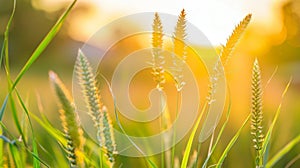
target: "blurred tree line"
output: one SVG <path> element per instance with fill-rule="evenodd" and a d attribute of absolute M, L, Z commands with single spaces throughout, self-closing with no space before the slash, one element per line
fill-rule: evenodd
<path fill-rule="evenodd" d="M 50 13 L 34 8 L 32 4 L 32 0 L 17 0 L 17 7 L 10 33 L 10 49 L 12 66 L 18 66 L 26 61 L 41 40 L 46 34 L 62 12 L 63 12 L 63 7 L 59 10 Z M 282 42 L 271 47 L 270 50 L 265 53 L 263 57 L 276 64 L 280 64 L 284 62 L 299 62 L 300 48 L 300 0 L 290 0 L 283 5 L 280 12 L 282 13 L 284 26 L 282 30 L 286 37 Z M 49 63 L 49 60 L 53 60 L 59 64 L 73 64 L 73 59 L 82 43 L 71 39 L 66 33 L 68 25 L 68 21 L 64 26 L 62 30 L 50 45 L 41 58 L 40 64 Z M 2 45 L 4 30 L 12 10 L 13 0 L 1 0 L 0 5 L 0 43 Z M 78 3 L 75 10 L 81 9 L 82 10 L 87 9 L 82 7 L 81 3 Z M 250 36 L 255 36 L 257 34 L 249 32 Z M 256 29 L 254 24 L 254 26 L 252 30 Z"/>
<path fill-rule="evenodd" d="M 32 4 L 32 0 L 17 0 L 15 16 L 14 17 L 10 31 L 9 43 L 10 61 L 12 69 L 16 68 L 18 71 L 30 56 L 41 41 L 43 39 L 59 17 L 63 13 L 64 7 L 54 12 L 48 13 L 44 11 L 35 9 Z M 66 22 L 62 29 L 59 33 L 50 44 L 45 51 L 32 68 L 35 69 L 48 71 L 54 67 L 67 69 L 66 67 L 67 65 L 71 71 L 76 57 L 78 48 L 81 47 L 82 43 L 77 41 L 72 40 L 67 34 L 67 30 L 68 22 Z M 3 41 L 5 28 L 10 16 L 12 10 L 13 4 L 13 0 L 0 0 L 0 44 L 2 47 Z M 77 10 L 79 7 L 77 5 Z"/>

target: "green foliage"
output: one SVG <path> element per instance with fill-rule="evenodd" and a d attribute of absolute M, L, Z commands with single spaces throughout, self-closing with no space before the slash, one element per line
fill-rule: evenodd
<path fill-rule="evenodd" d="M 42 158 L 51 155 L 53 161 L 52 165 L 63 167 L 69 163 L 69 167 L 120 167 L 123 165 L 117 165 L 115 160 L 118 155 L 113 129 L 113 125 L 106 107 L 102 102 L 97 83 L 96 77 L 86 57 L 80 50 L 76 64 L 76 72 L 80 82 L 88 111 L 88 114 L 92 119 L 97 130 L 97 143 L 87 136 L 81 128 L 78 116 L 75 110 L 75 105 L 71 96 L 62 82 L 54 72 L 49 73 L 50 80 L 58 98 L 60 103 L 60 116 L 63 128 L 63 132 L 55 128 L 44 115 L 38 116 L 30 111 L 17 89 L 17 85 L 34 62 L 40 57 L 42 53 L 57 34 L 77 1 L 78 0 L 74 0 L 34 51 L 26 63 L 18 74 L 14 81 L 11 80 L 9 61 L 9 30 L 14 16 L 16 1 L 14 1 L 14 6 L 4 34 L 4 41 L 0 57 L 0 70 L 2 65 L 3 59 L 5 59 L 5 70 L 7 78 L 8 88 L 8 93 L 4 100 L 0 109 L 0 122 L 6 110 L 6 106 L 10 104 L 10 110 L 17 130 L 18 138 L 13 136 L 1 121 L 0 136 L 0 167 L 25 167 L 31 165 L 35 168 L 43 166 L 50 167 Z M 170 159 L 172 167 L 198 167 L 200 165 L 200 159 L 203 161 L 202 167 L 221 167 L 230 151 L 239 138 L 243 129 L 250 118 L 254 145 L 256 151 L 256 167 L 272 167 L 289 152 L 294 146 L 300 142 L 300 137 L 298 136 L 293 139 L 268 161 L 268 155 L 267 148 L 270 147 L 271 136 L 275 125 L 278 119 L 281 108 L 281 102 L 278 108 L 264 139 L 262 128 L 263 126 L 261 75 L 258 62 L 256 59 L 253 66 L 252 81 L 252 100 L 251 113 L 244 121 L 227 145 L 223 151 L 217 151 L 222 154 L 216 164 L 209 165 L 214 161 L 217 145 L 222 141 L 221 137 L 229 121 L 229 115 L 231 111 L 231 99 L 229 102 L 226 119 L 218 133 L 214 130 L 211 140 L 211 146 L 205 158 L 200 158 L 200 148 L 201 144 L 198 141 L 198 151 L 190 156 L 191 151 L 195 151 L 193 142 L 201 123 L 202 116 L 209 107 L 210 103 L 206 102 L 190 133 L 187 137 L 187 142 L 183 148 L 176 148 L 183 151 L 183 155 L 175 155 L 175 146 L 172 150 L 171 159 L 167 158 L 161 161 L 164 168 L 165 160 Z M 180 58 L 174 60 L 175 81 L 178 94 L 185 84 L 183 78 L 182 72 L 183 65 L 186 61 L 187 57 L 186 44 L 186 13 L 183 9 L 178 18 L 173 38 L 174 54 Z M 152 47 L 154 48 L 152 54 L 152 73 L 158 89 L 162 90 L 165 82 L 164 57 L 162 53 L 163 43 L 163 27 L 158 14 L 156 13 L 153 20 Z M 221 60 L 224 66 L 232 54 L 237 43 L 252 18 L 250 13 L 238 24 L 231 35 L 228 39 L 220 54 Z M 51 138 L 47 140 L 50 147 L 63 149 L 59 154 L 52 156 L 51 151 L 47 151 L 42 145 L 38 143 L 37 132 L 34 128 L 31 119 L 33 119 L 46 133 Z M 142 154 L 144 154 L 125 131 L 122 126 L 116 111 L 116 121 L 121 130 L 136 149 Z M 156 164 L 148 156 L 144 158 L 149 167 L 156 168 Z M 20 120 L 20 107 L 25 114 Z M 282 96 L 283 97 L 287 90 L 291 82 L 290 80 Z M 211 90 L 216 87 L 211 79 Z M 217 69 L 222 65 L 217 64 Z M 214 77 L 218 77 L 217 71 Z M 217 138 L 214 142 L 214 134 Z M 205 121 L 202 127 L 205 127 Z"/>

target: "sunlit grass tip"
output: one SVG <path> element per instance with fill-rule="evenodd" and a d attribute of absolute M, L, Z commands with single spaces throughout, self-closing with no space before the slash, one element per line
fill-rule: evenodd
<path fill-rule="evenodd" d="M 221 61 L 224 64 L 222 65 L 226 65 L 236 45 L 247 27 L 251 19 L 252 15 L 253 14 L 249 14 L 244 17 L 244 18 L 235 28 L 229 38 L 228 38 L 226 43 L 225 46 L 222 46 L 222 50 L 220 55 Z"/>
<path fill-rule="evenodd" d="M 183 73 L 183 68 L 187 58 L 187 51 L 186 39 L 187 35 L 186 30 L 186 26 L 187 22 L 186 17 L 186 13 L 184 9 L 183 9 L 180 14 L 178 18 L 173 37 L 172 36 L 173 41 L 174 53 L 172 54 L 173 58 L 173 67 L 171 67 L 172 71 L 173 71 L 174 79 L 176 83 L 176 87 L 178 91 L 181 91 L 183 87 L 185 84 Z"/>
<path fill-rule="evenodd" d="M 151 61 L 152 67 L 152 72 L 153 78 L 157 85 L 157 88 L 161 90 L 163 89 L 163 85 L 165 82 L 166 81 L 165 76 L 165 72 L 164 68 L 165 60 L 162 49 L 163 45 L 163 27 L 159 16 L 158 13 L 155 13 L 155 14 L 152 27 L 153 31 L 152 36 L 152 63 Z"/>

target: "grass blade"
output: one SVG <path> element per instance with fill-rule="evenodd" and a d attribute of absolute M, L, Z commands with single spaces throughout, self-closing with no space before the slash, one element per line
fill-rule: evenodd
<path fill-rule="evenodd" d="M 63 24 L 66 18 L 67 17 L 74 6 L 76 4 L 77 0 L 74 0 L 67 9 L 61 16 L 59 19 L 52 28 L 42 41 L 35 50 L 31 56 L 17 76 L 11 88 L 10 92 L 14 89 L 20 80 L 26 72 L 35 61 L 41 54 L 46 48 L 56 35 L 59 31 Z"/>
<path fill-rule="evenodd" d="M 18 168 L 22 168 L 26 166 L 24 165 L 20 155 L 19 149 L 13 144 L 9 144 L 9 148 L 14 162 L 16 167 Z"/>
<path fill-rule="evenodd" d="M 40 166 L 40 161 L 38 160 L 41 160 L 36 158 L 39 158 L 38 149 L 37 150 L 37 145 L 34 132 L 31 120 L 29 116 L 29 112 L 25 105 L 25 104 L 20 95 L 17 90 L 16 92 L 17 96 L 20 103 L 22 107 L 25 112 L 27 118 L 29 122 L 31 133 L 32 131 L 32 148 L 33 152 L 31 153 L 34 155 L 33 158 L 33 167 L 35 168 L 39 168 Z"/>
<path fill-rule="evenodd" d="M 5 30 L 4 35 L 4 40 L 3 45 L 1 50 L 0 61 L 0 68 L 1 70 L 2 62 L 4 56 L 5 54 L 6 62 L 6 66 L 7 70 L 9 69 L 8 58 L 8 42 L 9 32 L 11 25 L 12 21 L 14 17 L 16 6 L 16 0 L 14 0 L 13 3 L 13 7 L 12 12 L 11 14 Z M 4 101 L 4 102 L 1 107 L 0 112 L 0 121 L 2 121 L 2 119 L 4 112 L 6 108 L 7 102 L 9 96 L 7 95 Z M 8 72 L 8 77 L 10 76 Z"/>
<path fill-rule="evenodd" d="M 13 3 L 13 7 L 12 12 L 11 14 L 5 30 L 4 35 L 4 40 L 3 45 L 1 50 L 0 61 L 0 68 L 1 70 L 2 61 L 5 54 L 6 60 L 8 60 L 8 43 L 9 31 L 11 26 L 12 20 L 13 20 L 16 8 L 16 0 L 14 0 Z"/>
<path fill-rule="evenodd" d="M 197 130 L 202 117 L 204 112 L 206 109 L 207 103 L 205 103 L 200 115 L 197 120 L 193 128 L 192 132 L 190 136 L 187 144 L 185 150 L 182 161 L 181 166 L 181 168 L 186 168 L 187 166 L 188 161 L 190 152 L 191 150 L 192 144 Z"/>
<path fill-rule="evenodd" d="M 34 114 L 29 112 L 29 115 L 43 128 L 55 139 L 59 141 L 61 144 L 66 145 L 66 141 L 64 137 L 62 132 L 61 132 L 55 128 L 46 120 L 41 120 L 40 117 L 39 117 Z"/>
<path fill-rule="evenodd" d="M 270 160 L 266 165 L 266 168 L 268 168 L 272 167 L 282 158 L 296 145 L 300 142 L 300 135 L 297 136 L 297 137 L 292 140 L 285 146 L 274 156 Z"/>
<path fill-rule="evenodd" d="M 16 107 L 15 102 L 12 95 L 10 93 L 9 95 L 9 99 L 11 107 L 12 114 L 13 118 L 13 120 L 17 128 L 17 129 L 21 136 L 23 142 L 26 147 L 27 147 L 27 145 L 25 137 L 22 130 L 18 116 Z"/>
<path fill-rule="evenodd" d="M 4 167 L 4 153 L 3 146 L 4 144 L 2 140 L 0 140 L 0 167 Z M 0 136 L 4 135 L 3 134 L 3 130 L 1 126 L 0 127 Z"/>
<path fill-rule="evenodd" d="M 218 162 L 216 166 L 217 168 L 221 168 L 222 165 L 225 159 L 226 158 L 228 153 L 237 140 L 242 130 L 243 129 L 250 118 L 251 116 L 251 115 L 250 113 L 242 125 L 239 129 L 238 131 L 231 140 L 225 149 Z"/>
<path fill-rule="evenodd" d="M 262 157 L 263 155 L 265 159 L 266 158 L 269 156 L 265 155 L 265 154 L 268 146 L 270 142 L 271 136 L 275 125 L 280 113 L 282 104 L 282 100 L 278 107 L 276 111 L 276 112 L 275 116 L 273 120 L 265 137 L 265 139 L 262 145 L 262 149 L 260 154 Z M 287 85 L 286 86 L 285 90 L 283 92 L 281 97 L 283 98 L 285 95 L 291 83 L 292 79 L 291 77 Z"/>
<path fill-rule="evenodd" d="M 222 126 L 222 127 L 219 132 L 216 140 L 212 148 L 211 147 L 211 152 L 209 153 L 202 166 L 202 168 L 205 168 L 207 166 L 208 162 L 212 155 L 214 151 L 215 150 L 218 143 L 219 142 L 222 135 L 228 122 L 229 122 L 229 118 L 231 110 L 231 98 L 229 93 L 229 103 L 227 112 L 226 119 Z M 230 93 L 230 91 L 227 92 Z"/>
<path fill-rule="evenodd" d="M 5 111 L 7 104 L 9 95 L 6 95 L 6 96 L 0 110 L 0 121 L 2 121 L 3 115 Z"/>

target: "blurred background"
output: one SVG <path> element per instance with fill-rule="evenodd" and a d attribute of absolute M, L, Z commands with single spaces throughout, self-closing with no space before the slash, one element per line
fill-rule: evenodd
<path fill-rule="evenodd" d="M 59 116 L 55 98 L 48 82 L 48 71 L 53 70 L 58 73 L 71 91 L 73 68 L 78 50 L 99 28 L 120 17 L 139 12 L 160 12 L 178 15 L 183 8 L 186 10 L 188 20 L 202 31 L 216 48 L 225 43 L 234 28 L 248 13 L 252 13 L 253 17 L 244 35 L 240 41 L 226 69 L 232 100 L 232 108 L 231 117 L 222 142 L 219 146 L 221 152 L 250 111 L 251 81 L 251 71 L 254 59 L 258 58 L 262 72 L 264 92 L 264 125 L 269 126 L 273 118 L 278 105 L 282 101 L 281 95 L 290 78 L 293 78 L 291 86 L 283 101 L 283 105 L 278 124 L 275 128 L 270 155 L 274 154 L 293 138 L 300 133 L 300 22 L 300 0 L 287 0 L 277 1 L 273 0 L 251 1 L 225 0 L 221 2 L 217 0 L 209 1 L 159 1 L 131 0 L 127 1 L 117 0 L 79 0 L 75 8 L 71 13 L 59 34 L 25 75 L 17 87 L 20 92 L 25 96 L 31 110 L 37 113 L 41 112 L 46 114 L 50 121 L 59 128 Z M 9 50 L 11 67 L 13 76 L 17 74 L 45 35 L 71 1 L 67 0 L 17 0 L 16 12 L 10 32 Z M 242 167 L 252 164 L 254 154 L 248 128 L 244 130 L 237 143 L 229 154 L 224 167 Z M 4 30 L 12 9 L 12 1 L 0 0 L 0 46 L 3 42 Z M 275 167 L 284 167 L 289 161 L 300 153 L 300 145 L 298 145 Z M 5 75 L 2 69 L 0 76 L 0 99 L 2 103 L 7 93 Z M 11 125 L 10 130 L 15 130 L 10 119 L 10 114 L 6 113 L 4 117 L 4 123 Z M 115 35 L 120 31 L 126 31 L 127 26 L 122 27 L 116 27 L 108 33 Z M 43 135 L 43 129 L 36 127 L 41 132 L 39 138 L 47 143 L 47 135 Z M 132 49 L 141 42 L 132 38 Z M 270 82 L 268 82 L 276 68 L 276 73 Z M 300 162 L 294 166 L 300 166 Z M 133 26 L 138 23 L 132 23 Z M 179 154 L 183 152 L 178 150 Z"/>

